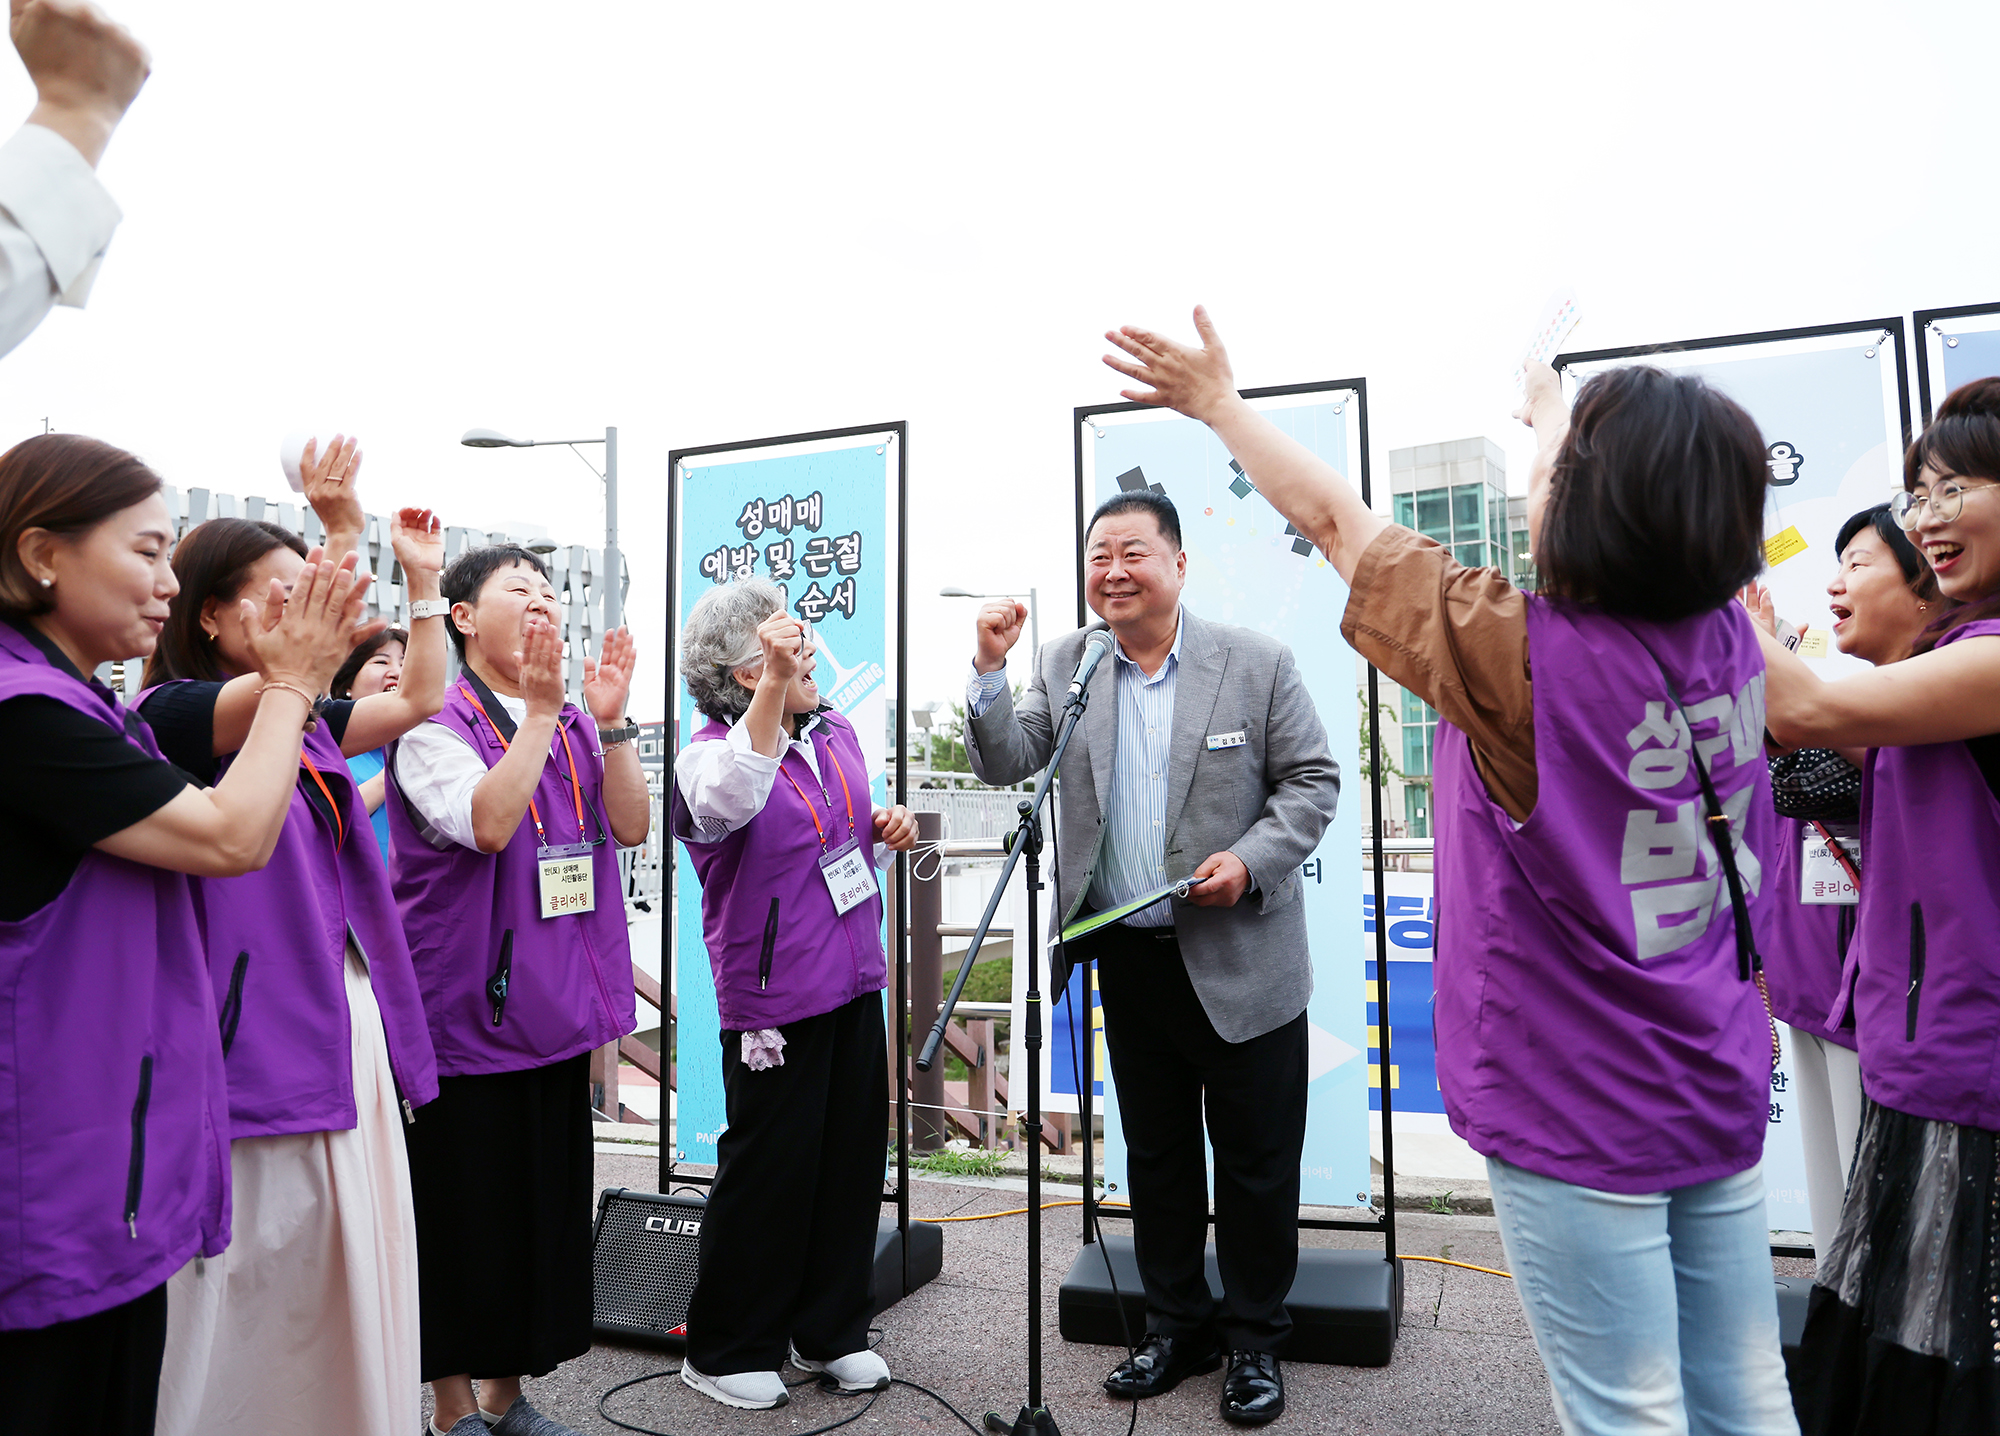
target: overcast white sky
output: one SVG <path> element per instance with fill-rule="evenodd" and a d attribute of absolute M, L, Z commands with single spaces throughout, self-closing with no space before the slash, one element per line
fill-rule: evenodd
<path fill-rule="evenodd" d="M 112 0 L 154 54 L 155 72 L 102 167 L 126 216 L 87 312 L 61 311 L 0 367 L 0 444 L 55 424 L 140 451 L 174 484 L 280 497 L 276 442 L 293 426 L 329 425 L 362 435 L 369 507 L 420 501 L 473 528 L 529 519 L 567 542 L 602 542 L 596 482 L 562 450 L 476 452 L 455 441 L 475 424 L 539 439 L 621 430 L 622 526 L 643 663 L 634 711 L 663 713 L 665 481 L 669 448 L 900 418 L 911 424 L 913 700 L 957 697 L 970 644 L 970 604 L 931 597 L 941 585 L 1042 590 L 1045 639 L 1073 612 L 1071 407 L 1116 397 L 1099 334 L 1120 321 L 1187 331 L 1191 304 L 1210 305 L 1246 386 L 1365 375 L 1378 481 L 1390 448 L 1485 433 L 1506 444 L 1517 484 L 1526 466 L 1503 373 L 1551 289 L 1573 283 L 1586 312 L 1572 347 L 1598 347 L 1854 319 L 2000 298 L 1990 85 L 2000 14 L 1996 4 L 1368 5 L 688 5 L 626 0 L 188 4 Z M 26 76 L 6 60 L 0 114 L 30 107 Z"/>

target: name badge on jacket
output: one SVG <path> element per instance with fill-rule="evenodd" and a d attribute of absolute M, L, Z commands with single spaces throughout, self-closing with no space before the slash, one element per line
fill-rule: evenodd
<path fill-rule="evenodd" d="M 851 840 L 820 857 L 819 864 L 837 915 L 843 915 L 877 892 L 876 879 L 867 855 L 857 841 Z"/>
<path fill-rule="evenodd" d="M 540 915 L 545 918 L 592 912 L 595 907 L 593 856 L 589 844 L 538 847 Z"/>
<path fill-rule="evenodd" d="M 1247 731 L 1239 730 L 1234 732 L 1208 735 L 1206 739 L 1207 751 L 1216 751 L 1247 746 Z"/>
<path fill-rule="evenodd" d="M 1809 905 L 1858 905 L 1859 893 L 1844 865 L 1824 838 L 1813 836 L 1803 839 L 1799 902 Z M 1839 837 L 1837 841 L 1858 869 L 1860 860 L 1861 844 L 1858 838 Z"/>

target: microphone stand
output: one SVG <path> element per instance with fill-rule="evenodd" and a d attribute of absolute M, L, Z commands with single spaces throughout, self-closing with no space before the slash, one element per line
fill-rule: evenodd
<path fill-rule="evenodd" d="M 1087 686 L 1065 702 L 1052 754 L 1033 795 L 1018 802 L 1019 823 L 1005 842 L 1008 857 L 944 1004 L 915 1064 L 919 1071 L 930 1071 L 953 1013 L 1019 859 L 1026 857 L 1028 968 L 1024 1018 L 1024 1047 L 1029 1061 L 1025 1074 L 1017 1072 L 1014 1080 L 1029 1083 L 1025 1124 L 1028 1149 L 1028 1398 L 1013 1421 L 992 1410 L 985 1414 L 986 1428 L 1000 1436 L 1060 1436 L 1057 1425 L 1042 1400 L 1041 1235 L 1041 1059 L 1043 1020 L 1040 984 L 1039 904 L 1042 834 L 1039 817 L 1068 744 L 1088 705 Z"/>

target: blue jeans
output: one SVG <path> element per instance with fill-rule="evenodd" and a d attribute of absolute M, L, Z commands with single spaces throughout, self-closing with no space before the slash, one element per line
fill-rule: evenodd
<path fill-rule="evenodd" d="M 1550 1378 L 1556 1413 L 1567 1436 L 1798 1436 L 1781 1350 L 1760 1167 L 1699 1185 L 1644 1195 L 1615 1194 L 1554 1180 L 1488 1157 L 1487 1167 L 1503 1243 L 1532 1334 Z"/>

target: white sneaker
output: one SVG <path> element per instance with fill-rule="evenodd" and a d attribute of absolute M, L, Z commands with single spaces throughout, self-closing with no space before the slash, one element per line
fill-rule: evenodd
<path fill-rule="evenodd" d="M 891 1373 L 884 1360 L 872 1350 L 864 1350 L 823 1362 L 815 1361 L 802 1357 L 793 1346 L 789 1361 L 798 1370 L 833 1377 L 841 1391 L 853 1392 L 886 1390 L 891 1383 Z"/>
<path fill-rule="evenodd" d="M 790 1395 L 776 1371 L 757 1371 L 712 1377 L 704 1375 L 684 1361 L 680 1374 L 685 1385 L 725 1405 L 745 1410 L 761 1410 L 785 1406 Z"/>

